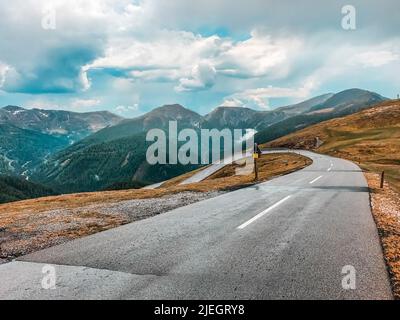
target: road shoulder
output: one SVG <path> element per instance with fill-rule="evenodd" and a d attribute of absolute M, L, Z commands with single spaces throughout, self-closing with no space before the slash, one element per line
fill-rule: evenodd
<path fill-rule="evenodd" d="M 369 173 L 365 173 L 370 189 L 371 206 L 373 214 L 377 227 L 383 250 L 384 257 L 390 278 L 393 294 L 395 299 L 400 299 L 400 214 L 398 209 L 400 206 L 400 194 L 387 183 L 385 183 L 384 188 L 380 189 L 380 178 L 379 174 L 367 172 Z"/>

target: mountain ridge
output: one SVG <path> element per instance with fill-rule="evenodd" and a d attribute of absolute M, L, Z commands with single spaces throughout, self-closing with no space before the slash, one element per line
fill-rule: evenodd
<path fill-rule="evenodd" d="M 31 109 L 27 109 L 19 106 L 8 105 L 0 109 L 0 123 L 8 123 L 24 129 L 34 130 L 39 132 L 56 136 L 60 136 L 67 137 L 72 143 L 85 137 L 105 127 L 119 123 L 123 118 L 108 111 L 82 112 L 84 113 L 61 110 L 51 110 L 35 108 Z"/>
<path fill-rule="evenodd" d="M 348 89 L 335 94 L 324 102 L 313 107 L 309 110 L 301 114 L 282 120 L 259 132 L 254 136 L 257 143 L 265 143 L 299 130 L 314 124 L 334 118 L 345 116 L 362 110 L 368 108 L 373 105 L 382 102 L 389 100 L 382 96 L 370 91 L 355 88 L 353 89 Z M 351 94 L 357 91 L 357 99 Z"/>
<path fill-rule="evenodd" d="M 156 182 L 166 180 L 180 174 L 196 169 L 198 165 L 188 166 L 158 165 L 152 166 L 147 163 L 145 156 L 148 145 L 145 138 L 147 130 L 157 128 L 168 131 L 168 121 L 178 121 L 179 128 L 189 128 L 197 130 L 202 128 L 261 129 L 260 133 L 270 130 L 276 138 L 285 134 L 287 128 L 297 129 L 341 114 L 350 110 L 317 114 L 307 114 L 313 107 L 334 97 L 328 94 L 300 103 L 301 111 L 300 115 L 289 117 L 282 111 L 258 111 L 247 108 L 220 107 L 203 116 L 178 104 L 161 106 L 135 119 L 127 119 L 114 126 L 105 128 L 56 154 L 48 163 L 39 168 L 37 177 L 38 181 L 48 185 L 57 191 L 64 192 L 95 191 L 116 183 L 129 183 Z M 365 108 L 364 101 L 355 107 L 360 108 Z M 61 190 L 67 185 L 70 190 Z M 257 133 L 256 140 L 261 136 Z M 291 113 L 295 112 L 292 108 Z"/>
<path fill-rule="evenodd" d="M 286 106 L 269 111 L 259 111 L 244 107 L 236 107 L 220 106 L 203 116 L 179 104 L 167 104 L 154 109 L 134 119 L 118 119 L 118 123 L 103 128 L 78 140 L 69 146 L 71 136 L 52 132 L 50 134 L 47 129 L 42 132 L 35 125 L 37 121 L 33 118 L 33 124 L 28 122 L 24 125 L 30 129 L 14 127 L 5 128 L 5 121 L 1 122 L 3 129 L 0 138 L 0 150 L 4 150 L 0 163 L 0 173 L 6 174 L 23 175 L 50 187 L 58 192 L 63 193 L 100 190 L 113 185 L 141 185 L 165 180 L 199 167 L 199 165 L 184 166 L 180 165 L 149 165 L 146 161 L 146 150 L 151 143 L 146 141 L 146 133 L 153 128 L 168 131 L 170 121 L 178 121 L 178 130 L 189 128 L 196 130 L 205 129 L 254 129 L 258 132 L 255 137 L 256 141 L 262 143 L 325 120 L 357 111 L 385 98 L 372 92 L 358 89 L 349 89 L 338 93 L 321 95 L 290 106 Z M 29 111 L 17 106 L 8 106 L 0 110 L 0 115 L 15 113 L 17 119 Z M 75 114 L 65 111 L 56 111 L 60 118 L 68 124 L 68 117 Z M 40 119 L 48 117 L 40 113 L 51 112 L 39 109 L 29 110 Z M 108 112 L 96 112 L 96 116 L 108 115 Z M 20 138 L 15 145 L 15 133 Z M 33 146 L 26 149 L 25 144 Z M 30 130 L 31 126 L 38 131 Z M 86 113 L 92 117 L 94 113 Z M 74 130 L 73 126 L 66 128 Z"/>
<path fill-rule="evenodd" d="M 330 155 L 347 159 L 358 162 L 365 170 L 380 173 L 384 170 L 389 181 L 400 191 L 400 100 L 388 100 L 355 113 L 321 122 L 277 139 L 265 144 L 266 147 L 278 147 L 313 150 Z M 319 138 L 320 143 L 316 146 L 316 137 Z"/>

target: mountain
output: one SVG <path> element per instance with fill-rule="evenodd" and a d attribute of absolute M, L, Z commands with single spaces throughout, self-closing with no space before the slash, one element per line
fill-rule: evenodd
<path fill-rule="evenodd" d="M 208 128 L 215 128 L 220 130 L 226 128 L 232 129 L 239 128 L 248 129 L 252 128 L 257 130 L 265 128 L 271 124 L 286 118 L 285 112 L 275 111 L 256 111 L 248 108 L 240 107 L 228 107 L 220 106 L 204 117 L 203 127 Z"/>
<path fill-rule="evenodd" d="M 286 116 L 293 116 L 308 112 L 313 108 L 324 103 L 334 95 L 333 93 L 329 93 L 327 94 L 321 95 L 302 102 L 292 105 L 278 108 L 276 111 L 280 111 L 284 113 L 285 113 Z"/>
<path fill-rule="evenodd" d="M 179 128 L 190 128 L 199 129 L 203 120 L 200 115 L 179 105 L 167 105 L 156 109 L 136 119 L 125 120 L 114 126 L 106 128 L 84 139 L 55 155 L 50 161 L 39 168 L 39 172 L 35 175 L 35 179 L 61 192 L 68 192 L 91 191 L 107 188 L 112 184 L 141 185 L 147 182 L 162 181 L 198 167 L 194 165 L 160 165 L 150 166 L 146 160 L 146 150 L 151 143 L 146 141 L 146 134 L 148 130 L 155 128 L 167 130 L 169 125 L 169 121 L 178 121 Z"/>
<path fill-rule="evenodd" d="M 277 111 L 257 111 L 245 108 L 219 107 L 204 117 L 179 105 L 168 105 L 157 108 L 141 117 L 122 121 L 117 125 L 105 128 L 59 152 L 52 157 L 43 165 L 39 167 L 33 178 L 42 183 L 48 185 L 55 190 L 61 193 L 100 190 L 115 185 L 138 185 L 166 180 L 180 174 L 196 169 L 198 165 L 187 166 L 181 165 L 149 165 L 146 160 L 146 150 L 151 143 L 145 142 L 148 129 L 157 128 L 168 131 L 169 121 L 178 121 L 178 129 L 189 128 L 197 130 L 204 128 L 229 129 L 240 128 L 254 128 L 259 131 L 256 136 L 256 142 L 266 142 L 313 124 L 367 107 L 372 101 L 384 100 L 384 98 L 366 91 L 355 100 L 351 94 L 354 90 L 333 95 L 329 94 L 315 98 L 293 106 L 284 107 Z M 315 108 L 329 105 L 329 110 Z M 345 104 L 347 98 L 351 103 Z"/>
<path fill-rule="evenodd" d="M 82 142 L 84 145 L 100 142 L 105 142 L 127 137 L 142 133 L 154 128 L 158 128 L 164 130 L 168 129 L 169 121 L 178 121 L 179 128 L 200 128 L 201 124 L 203 120 L 202 116 L 178 104 L 174 104 L 172 105 L 166 105 L 154 109 L 148 113 L 137 118 L 123 120 L 117 125 L 105 128 L 92 135 Z"/>
<path fill-rule="evenodd" d="M 345 112 L 349 113 L 356 112 L 363 108 L 376 104 L 383 101 L 388 100 L 377 93 L 359 89 L 350 89 L 341 92 L 332 96 L 324 102 L 311 108 L 309 112 L 329 112 L 333 111 L 337 113 L 341 112 L 341 113 Z"/>
<path fill-rule="evenodd" d="M 220 106 L 205 116 L 205 121 L 208 123 L 209 127 L 216 128 L 226 128 L 226 127 L 230 128 L 232 127 L 237 128 L 241 128 L 249 123 L 253 121 L 254 117 L 258 112 L 254 110 L 248 108 L 236 107 L 228 107 Z"/>
<path fill-rule="evenodd" d="M 66 137 L 72 143 L 108 126 L 114 125 L 120 122 L 123 118 L 106 111 L 81 113 L 57 110 L 26 109 L 16 106 L 6 106 L 0 110 L 0 123 L 10 124 L 23 129 L 27 129 L 59 137 Z"/>
<path fill-rule="evenodd" d="M 359 162 L 364 169 L 375 172 L 380 172 L 385 171 L 387 177 L 399 191 L 400 189 L 400 100 L 390 100 L 353 114 L 338 118 L 332 119 L 282 137 L 267 144 L 266 147 L 284 147 L 315 150 L 319 152 Z M 320 141 L 319 146 L 316 145 L 316 136 Z"/>
<path fill-rule="evenodd" d="M 69 144 L 65 137 L 54 137 L 54 136 L 26 129 L 22 129 L 11 124 L 0 123 L 0 174 L 24 175 L 25 177 L 29 176 L 36 166 L 46 161 L 49 156 Z"/>
<path fill-rule="evenodd" d="M 315 97 L 297 104 L 282 107 L 269 111 L 256 111 L 252 109 L 241 107 L 230 107 L 220 106 L 207 115 L 205 117 L 205 122 L 204 126 L 210 128 L 215 128 L 219 129 L 228 128 L 232 129 L 237 128 L 251 128 L 257 131 L 263 130 L 273 124 L 294 116 L 309 112 L 312 108 L 321 105 L 334 95 L 330 93 Z"/>
<path fill-rule="evenodd" d="M 41 197 L 46 196 L 55 195 L 56 193 L 47 187 L 34 183 L 25 180 L 21 178 L 16 177 L 4 176 L 0 176 L 0 203 L 12 202 L 27 199 Z"/>
<path fill-rule="evenodd" d="M 98 112 L 80 113 L 56 110 L 25 109 L 17 106 L 6 106 L 0 110 L 0 174 L 30 176 L 36 167 L 46 161 L 50 155 L 87 136 L 103 128 L 119 123 L 123 119 L 106 111 Z"/>
<path fill-rule="evenodd" d="M 49 161 L 38 168 L 38 172 L 31 178 L 36 181 L 49 186 L 53 189 L 61 193 L 88 191 L 93 191 L 103 189 L 116 182 L 122 182 L 133 181 L 135 173 L 139 171 L 141 164 L 145 163 L 146 145 L 144 135 L 133 135 L 127 138 L 121 138 L 111 141 L 94 144 L 81 142 L 60 152 L 52 157 Z"/>
<path fill-rule="evenodd" d="M 255 137 L 256 142 L 261 143 L 265 143 L 309 126 L 320 122 L 354 113 L 369 107 L 373 105 L 387 100 L 387 99 L 375 93 L 359 89 L 349 89 L 333 95 L 324 102 L 313 107 L 304 113 L 280 121 L 257 133 Z"/>

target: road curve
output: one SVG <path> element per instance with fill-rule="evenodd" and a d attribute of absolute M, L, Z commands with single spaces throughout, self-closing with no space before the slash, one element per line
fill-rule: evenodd
<path fill-rule="evenodd" d="M 220 164 L 212 164 L 190 177 L 180 183 L 180 185 L 185 185 L 202 181 L 209 177 L 226 166 L 226 164 L 222 163 L 218 163 Z"/>
<path fill-rule="evenodd" d="M 23 257 L 17 261 L 0 266 L 0 299 L 102 299 L 392 299 L 392 294 L 376 228 L 371 214 L 367 184 L 359 167 L 348 161 L 304 151 L 300 152 L 314 160 L 312 165 L 300 171 L 263 183 L 180 208 L 164 214 L 77 240 Z M 54 265 L 57 277 L 55 290 L 41 289 L 42 267 L 49 264 Z M 343 289 L 344 266 L 351 266 L 355 272 L 355 289 Z"/>

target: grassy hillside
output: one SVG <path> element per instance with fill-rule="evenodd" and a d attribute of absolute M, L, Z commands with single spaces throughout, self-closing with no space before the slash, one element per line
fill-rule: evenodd
<path fill-rule="evenodd" d="M 25 180 L 17 177 L 0 176 L 0 203 L 12 202 L 27 199 L 40 197 L 54 195 L 56 194 L 50 189 L 44 186 L 34 183 Z"/>
<path fill-rule="evenodd" d="M 123 185 L 132 185 L 132 183 L 146 184 L 166 180 L 199 167 L 198 165 L 150 165 L 146 160 L 146 151 L 153 142 L 146 142 L 147 130 L 154 128 L 168 129 L 169 121 L 179 120 L 179 126 L 183 128 L 195 128 L 201 120 L 201 116 L 179 105 L 168 105 L 154 110 L 139 118 L 126 120 L 115 126 L 106 128 L 86 138 L 54 155 L 49 161 L 40 166 L 32 178 L 62 193 L 67 193 L 104 190 L 114 186 L 119 188 Z"/>
<path fill-rule="evenodd" d="M 137 183 L 143 185 L 153 182 L 166 180 L 192 170 L 196 169 L 200 165 L 174 165 L 164 164 L 150 165 L 146 160 L 146 151 L 151 142 L 146 142 L 144 134 L 139 134 L 124 138 L 119 139 L 112 141 L 88 146 L 81 148 L 74 146 L 59 153 L 54 161 L 50 161 L 41 167 L 38 173 L 32 177 L 41 183 L 49 186 L 60 193 L 67 193 L 93 191 L 109 189 L 114 186 L 119 189 L 120 185 Z"/>
<path fill-rule="evenodd" d="M 263 146 L 270 147 L 284 147 L 309 149 L 358 162 L 363 169 L 375 172 L 385 171 L 388 179 L 396 189 L 400 190 L 400 100 L 391 100 L 354 114 L 347 116 L 326 121 L 288 135 L 266 144 Z M 317 136 L 321 140 L 322 144 L 317 149 L 315 142 Z"/>
<path fill-rule="evenodd" d="M 357 89 L 349 89 L 333 95 L 324 102 L 313 107 L 309 110 L 301 114 L 285 119 L 270 126 L 258 132 L 255 137 L 256 143 L 263 143 L 271 141 L 323 121 L 355 113 L 382 102 L 386 101 L 387 99 L 373 92 Z"/>

